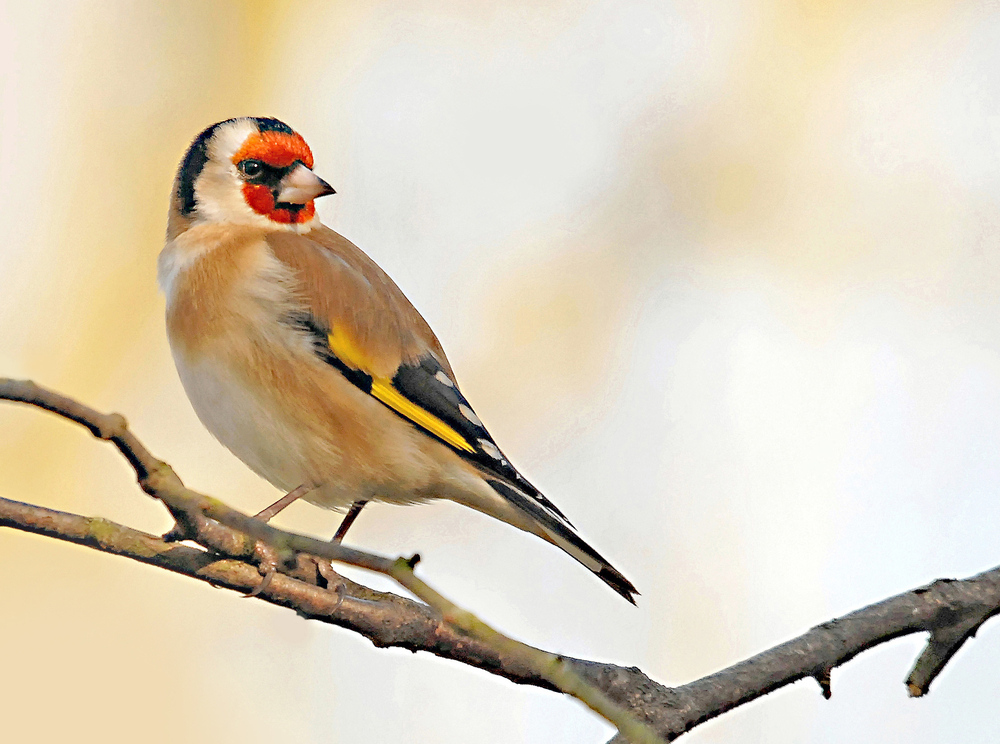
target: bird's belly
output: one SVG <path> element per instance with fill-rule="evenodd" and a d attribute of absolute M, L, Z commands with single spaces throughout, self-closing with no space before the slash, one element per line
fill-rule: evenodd
<path fill-rule="evenodd" d="M 466 499 L 484 487 L 483 481 L 451 454 L 431 453 L 442 446 L 379 403 L 329 371 L 324 371 L 325 384 L 343 386 L 339 394 L 317 387 L 312 406 L 304 408 L 273 385 L 245 383 L 246 358 L 231 359 L 220 349 L 208 348 L 196 356 L 188 357 L 175 350 L 175 359 L 180 378 L 198 418 L 221 443 L 259 475 L 286 492 L 305 484 L 312 488 L 303 499 L 328 509 L 343 509 L 358 500 L 374 500 L 400 504 L 415 503 L 439 498 Z M 286 369 L 282 364 L 270 369 L 269 378 L 287 380 L 286 388 L 309 377 L 309 366 L 304 359 Z"/>
<path fill-rule="evenodd" d="M 314 445 L 300 427 L 290 420 L 267 390 L 254 391 L 223 363 L 207 356 L 196 360 L 176 359 L 181 381 L 196 413 L 203 424 L 221 443 L 255 472 L 280 489 L 288 491 L 314 480 L 316 475 L 309 465 Z M 334 507 L 350 504 L 351 498 L 345 495 L 342 504 L 329 504 Z M 336 453 L 326 453 L 328 458 L 336 458 Z"/>

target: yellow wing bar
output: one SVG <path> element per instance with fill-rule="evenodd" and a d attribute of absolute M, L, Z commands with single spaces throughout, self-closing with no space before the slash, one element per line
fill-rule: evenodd
<path fill-rule="evenodd" d="M 328 345 L 335 356 L 352 368 L 363 371 L 369 374 L 373 366 L 371 358 L 346 334 L 335 329 L 327 337 Z"/>
<path fill-rule="evenodd" d="M 453 428 L 437 417 L 422 408 L 398 392 L 389 379 L 372 377 L 370 394 L 382 403 L 456 449 L 475 454 L 475 448 Z M 350 367 L 363 371 L 371 369 L 371 365 L 367 355 L 344 333 L 339 333 L 335 330 L 328 335 L 328 344 L 334 355 Z"/>
<path fill-rule="evenodd" d="M 453 447 L 473 454 L 476 450 L 456 431 L 438 418 L 418 406 L 403 396 L 391 386 L 391 382 L 384 379 L 373 379 L 371 390 L 371 395 L 414 423 L 441 439 Z"/>

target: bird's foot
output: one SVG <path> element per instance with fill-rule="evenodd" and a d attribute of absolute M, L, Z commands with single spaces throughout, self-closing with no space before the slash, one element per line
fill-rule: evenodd
<path fill-rule="evenodd" d="M 317 570 L 323 583 L 321 585 L 329 591 L 336 594 L 338 598 L 335 605 L 329 612 L 329 614 L 335 613 L 340 607 L 348 595 L 346 582 L 332 567 L 331 562 L 321 559 L 316 559 Z"/>
<path fill-rule="evenodd" d="M 248 593 L 243 595 L 245 599 L 255 597 L 267 590 L 272 582 L 277 570 L 274 565 L 266 567 L 262 565 L 259 569 L 262 573 L 263 577 L 259 584 Z"/>

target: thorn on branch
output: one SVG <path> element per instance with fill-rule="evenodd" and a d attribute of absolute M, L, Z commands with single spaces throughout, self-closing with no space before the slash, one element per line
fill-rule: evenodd
<path fill-rule="evenodd" d="M 421 560 L 421 557 L 419 553 L 415 553 L 407 559 L 404 560 L 406 564 L 412 571 Z"/>
<path fill-rule="evenodd" d="M 825 699 L 829 700 L 832 696 L 831 677 L 832 667 L 825 667 L 813 674 L 813 676 L 821 688 L 822 694 Z"/>

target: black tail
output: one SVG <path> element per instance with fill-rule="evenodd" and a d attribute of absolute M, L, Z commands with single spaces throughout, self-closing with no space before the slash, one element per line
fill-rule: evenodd
<path fill-rule="evenodd" d="M 593 572 L 616 592 L 635 606 L 634 596 L 639 594 L 633 585 L 605 559 L 577 535 L 562 515 L 548 508 L 510 484 L 494 478 L 488 478 L 488 484 L 499 494 L 519 509 L 529 515 L 541 528 L 548 540 L 562 549 Z"/>

